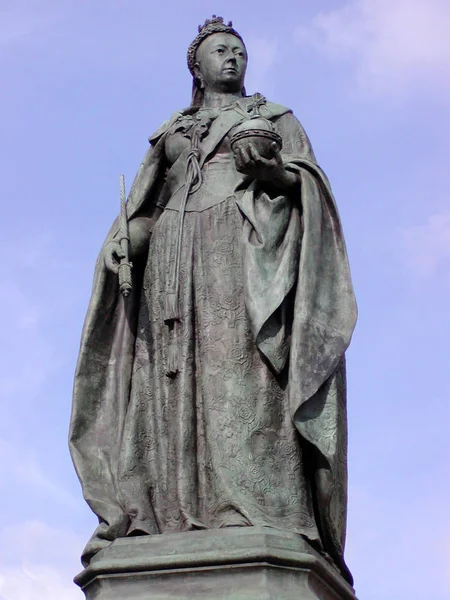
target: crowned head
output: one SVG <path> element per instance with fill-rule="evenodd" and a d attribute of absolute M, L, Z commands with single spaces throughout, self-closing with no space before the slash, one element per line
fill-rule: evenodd
<path fill-rule="evenodd" d="M 247 53 L 245 45 L 241 36 L 232 26 L 232 22 L 224 23 L 223 18 L 213 15 L 212 19 L 206 20 L 204 25 L 198 27 L 198 34 L 189 47 L 187 57 L 188 67 L 193 77 L 193 104 L 201 104 L 201 99 L 206 89 L 217 92 L 232 93 L 241 93 L 245 95 L 244 81 L 247 63 Z"/>

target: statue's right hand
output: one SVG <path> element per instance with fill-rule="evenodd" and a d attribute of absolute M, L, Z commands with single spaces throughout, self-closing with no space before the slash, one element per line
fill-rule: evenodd
<path fill-rule="evenodd" d="M 103 251 L 103 256 L 105 265 L 107 269 L 116 274 L 118 273 L 120 259 L 125 257 L 124 253 L 119 242 L 114 240 L 107 243 Z"/>

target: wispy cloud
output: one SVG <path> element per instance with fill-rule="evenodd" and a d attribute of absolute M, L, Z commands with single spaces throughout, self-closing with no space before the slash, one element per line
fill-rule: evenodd
<path fill-rule="evenodd" d="M 0 284 L 1 309 L 0 314 L 0 325 L 2 332 L 2 344 L 4 348 L 8 348 L 8 352 L 4 353 L 0 368 L 0 402 L 4 401 L 10 404 L 12 395 L 21 394 L 31 400 L 42 384 L 52 371 L 56 362 L 56 358 L 41 327 L 41 322 L 44 314 L 42 306 L 31 298 L 27 294 L 15 280 L 4 277 Z M 27 372 L 26 377 L 23 376 L 25 364 Z"/>
<path fill-rule="evenodd" d="M 66 577 L 52 567 L 39 565 L 30 565 L 13 568 L 2 568 L 0 571 L 0 600 L 62 600 L 82 600 L 83 596 L 82 592 L 72 583 L 69 577 Z"/>
<path fill-rule="evenodd" d="M 61 529 L 51 528 L 44 521 L 28 521 L 10 526 L 0 532 L 0 600 L 59 600 L 63 598 L 69 600 L 81 600 L 82 594 L 72 582 L 72 578 L 80 570 L 79 557 L 83 541 L 76 533 L 68 529 Z"/>
<path fill-rule="evenodd" d="M 9 46 L 14 43 L 20 43 L 25 40 L 29 41 L 32 36 L 39 35 L 56 25 L 63 17 L 62 10 L 71 0 L 49 0 L 38 2 L 31 0 L 17 0 L 8 2 L 0 8 L 0 48 Z"/>
<path fill-rule="evenodd" d="M 423 84 L 450 89 L 450 3 L 445 0 L 363 0 L 350 0 L 339 9 L 318 13 L 310 25 L 297 27 L 295 37 L 299 43 L 310 45 L 334 60 L 346 61 L 353 65 L 358 84 L 362 90 L 391 95 L 403 94 L 411 88 Z"/>
<path fill-rule="evenodd" d="M 431 215 L 425 223 L 400 230 L 400 242 L 399 247 L 401 254 L 401 259 L 408 269 L 421 277 L 429 278 L 445 271 L 448 276 L 450 269 L 450 210 Z"/>
<path fill-rule="evenodd" d="M 23 448 L 16 445 L 9 441 L 0 438 L 0 482 L 6 482 L 10 487 L 14 484 L 20 488 L 23 488 L 23 493 L 37 497 L 39 495 L 72 509 L 80 506 L 80 500 L 76 499 L 65 489 L 47 475 L 42 468 L 32 450 Z"/>
<path fill-rule="evenodd" d="M 0 365 L 0 402 L 11 403 L 12 397 L 27 398 L 27 402 L 31 401 L 45 380 L 57 366 L 58 362 L 56 353 L 49 342 L 45 330 L 45 321 L 48 316 L 48 310 L 42 301 L 42 290 L 39 286 L 48 276 L 53 266 L 48 241 L 45 237 L 31 235 L 27 240 L 17 236 L 12 247 L 16 247 L 14 266 L 5 265 L 0 282 L 0 322 L 2 345 L 8 349 Z M 25 364 L 27 376 L 23 376 Z M 9 252 L 9 248 L 5 248 L 6 256 Z"/>
<path fill-rule="evenodd" d="M 268 93 L 269 77 L 271 71 L 276 62 L 278 47 L 278 42 L 274 39 L 271 40 L 255 36 L 250 35 L 246 37 L 246 44 L 249 54 L 249 64 L 246 82 L 247 92 L 251 94 L 257 92 L 263 92 Z"/>
<path fill-rule="evenodd" d="M 9 525 L 0 531 L 0 564 L 10 566 L 19 560 L 24 564 L 46 562 L 58 567 L 63 567 L 70 563 L 70 569 L 74 565 L 77 570 L 80 565 L 79 555 L 86 540 L 69 528 L 55 528 L 44 521 L 34 519 Z"/>
<path fill-rule="evenodd" d="M 68 310 L 66 305 L 72 297 L 65 290 L 73 284 L 74 266 L 61 260 L 56 242 L 48 234 L 31 232 L 25 235 L 16 231 L 2 239 L 0 250 L 4 256 L 10 256 L 12 247 L 14 251 L 14 261 L 5 260 L 0 279 L 0 317 L 1 345 L 9 351 L 4 353 L 0 365 L 0 405 L 14 406 L 13 400 L 21 403 L 22 407 L 32 404 L 35 398 L 48 378 L 61 367 L 64 357 L 59 348 L 55 347 L 51 332 L 55 327 L 56 320 L 61 317 L 61 313 Z M 61 281 L 70 277 L 63 295 L 61 288 Z"/>
<path fill-rule="evenodd" d="M 448 599 L 448 584 L 450 573 L 450 524 L 446 518 L 446 499 L 449 487 L 444 484 L 437 490 L 434 475 L 420 477 L 424 486 L 408 483 L 406 478 L 399 478 L 400 485 L 389 483 L 389 474 L 384 485 L 389 487 L 391 497 L 382 491 L 354 486 L 350 488 L 349 525 L 346 558 L 355 578 L 356 593 L 359 587 L 371 591 L 370 598 L 385 600 L 392 598 L 407 598 L 411 600 L 424 600 L 423 583 L 428 581 L 427 598 Z M 422 547 L 432 548 L 432 560 L 424 561 L 421 552 L 411 552 L 411 547 L 416 547 L 419 540 Z M 398 511 L 400 490 L 404 491 L 402 511 Z"/>

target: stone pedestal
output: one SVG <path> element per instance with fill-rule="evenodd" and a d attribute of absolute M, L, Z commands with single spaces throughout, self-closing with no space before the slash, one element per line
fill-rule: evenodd
<path fill-rule="evenodd" d="M 357 600 L 354 591 L 343 579 L 301 536 L 276 529 L 253 527 L 246 527 L 119 539 L 96 555 L 89 566 L 75 578 L 75 582 L 82 588 L 88 600 Z"/>

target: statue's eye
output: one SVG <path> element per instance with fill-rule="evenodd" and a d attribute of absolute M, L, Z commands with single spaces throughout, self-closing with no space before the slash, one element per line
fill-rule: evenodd
<path fill-rule="evenodd" d="M 217 51 L 219 54 L 223 54 L 224 52 L 225 51 L 221 48 L 218 48 Z"/>

